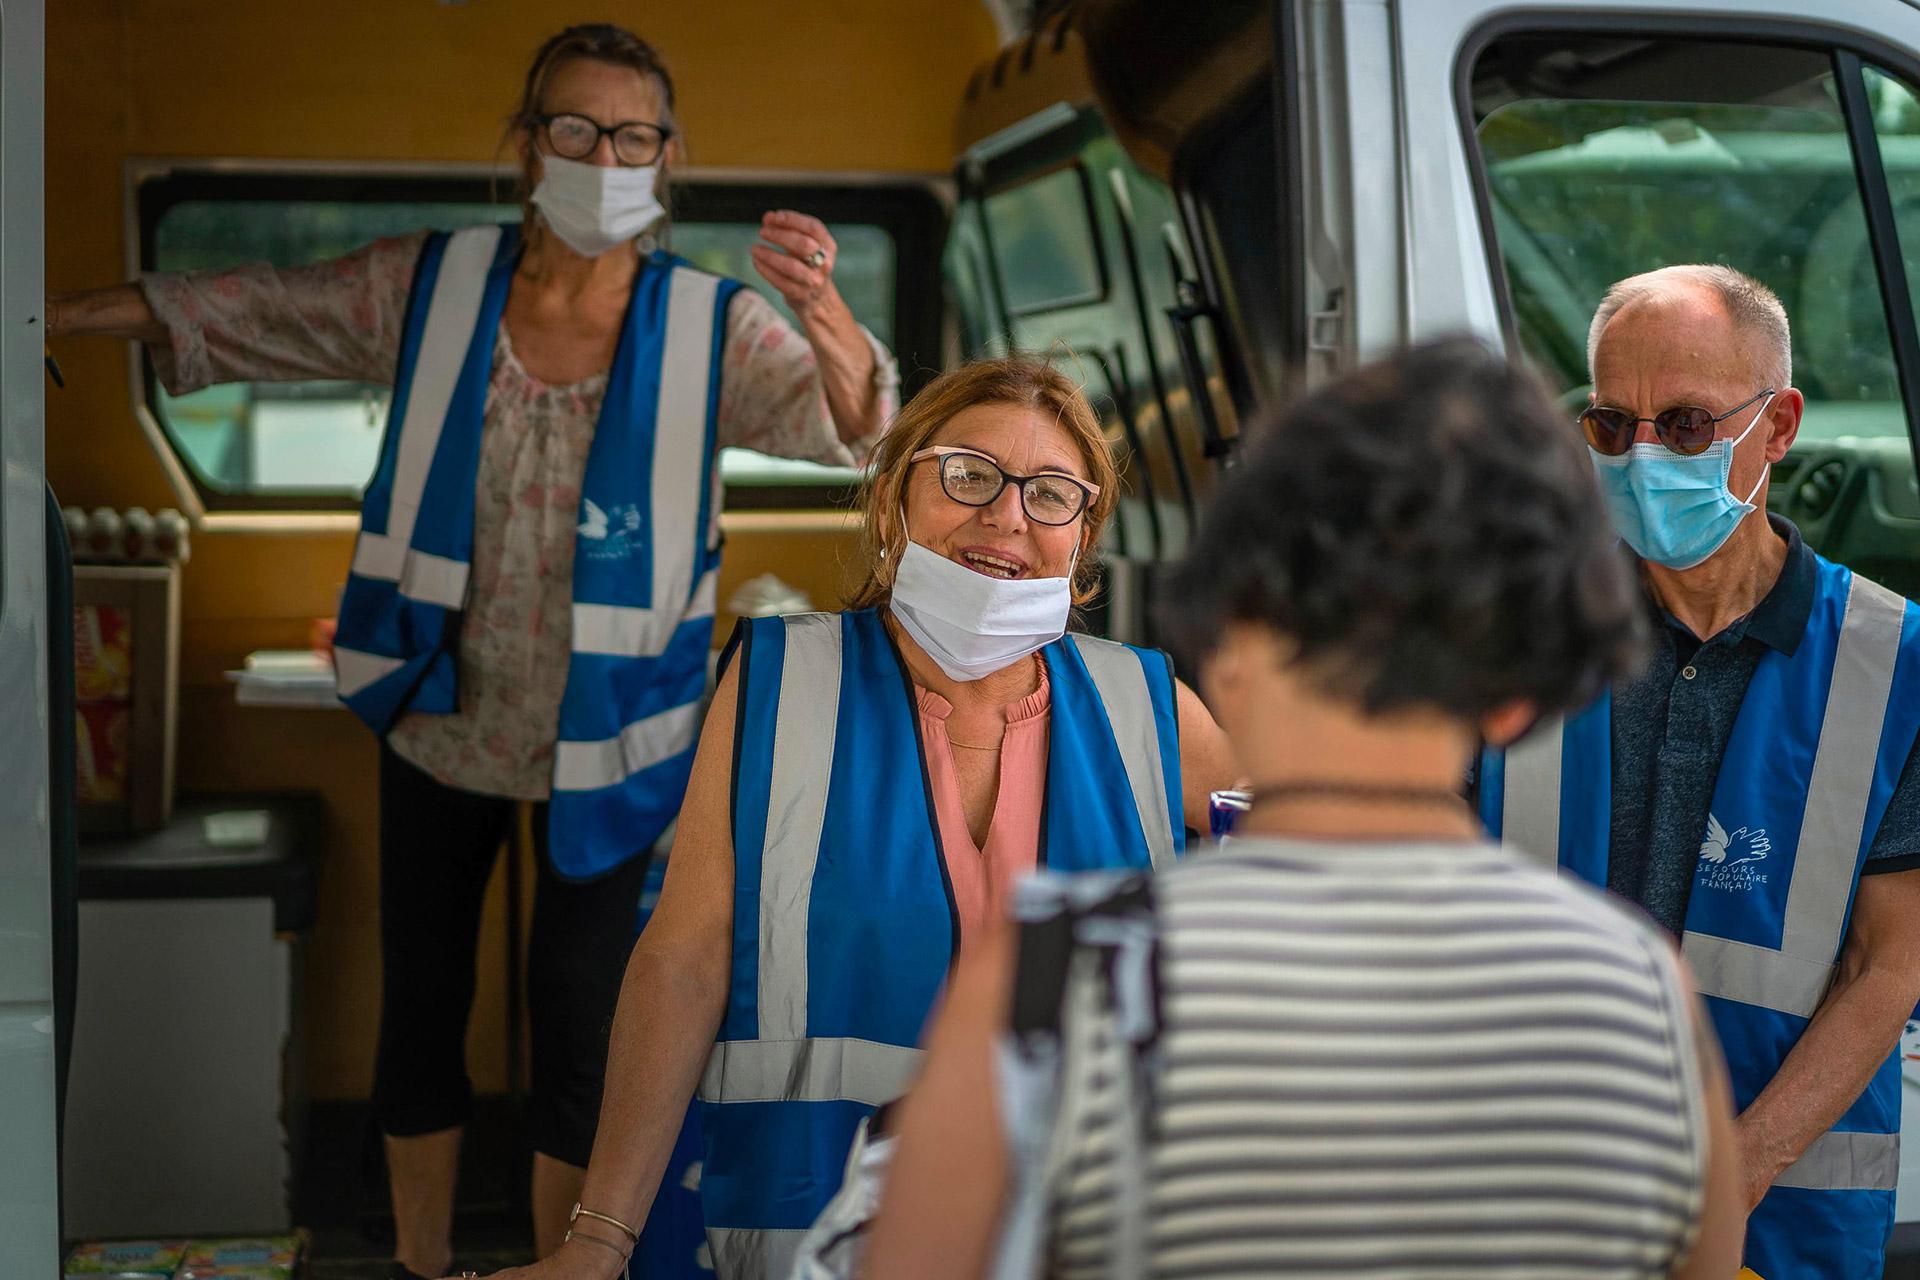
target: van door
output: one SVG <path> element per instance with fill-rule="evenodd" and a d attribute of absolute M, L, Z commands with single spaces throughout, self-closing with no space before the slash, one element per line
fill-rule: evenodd
<path fill-rule="evenodd" d="M 1401 63 L 1397 189 L 1408 258 L 1399 296 L 1407 338 L 1468 328 L 1517 345 L 1572 404 L 1585 398 L 1587 321 L 1611 281 L 1670 262 L 1724 261 L 1764 280 L 1780 295 L 1794 327 L 1795 380 L 1809 400 L 1800 441 L 1774 474 L 1771 501 L 1818 549 L 1911 597 L 1920 593 L 1920 494 L 1914 480 L 1920 421 L 1920 355 L 1907 254 L 1920 252 L 1920 11 L 1897 0 L 1855 0 L 1842 28 L 1813 4 L 1698 3 L 1696 15 L 1636 14 L 1585 0 L 1564 0 L 1516 12 L 1488 3 L 1402 5 L 1394 38 Z"/>
<path fill-rule="evenodd" d="M 1291 356 L 1272 283 L 1277 278 L 1274 94 L 1263 51 L 1271 36 L 1267 0 L 1217 0 L 1198 11 L 1141 0 L 1060 8 L 977 72 L 962 107 L 956 209 L 945 254 L 945 274 L 969 357 L 1023 350 L 1055 360 L 1082 386 L 1106 426 L 1123 487 L 1100 548 L 1106 591 L 1084 612 L 1084 626 L 1135 643 L 1154 643 L 1158 580 L 1185 551 L 1218 471 L 1231 455 L 1241 415 L 1278 392 Z"/>
<path fill-rule="evenodd" d="M 1605 288 L 1618 278 L 1676 262 L 1725 262 L 1761 279 L 1779 294 L 1793 327 L 1794 382 L 1808 399 L 1799 441 L 1773 472 L 1768 505 L 1794 521 L 1815 548 L 1911 598 L 1920 595 L 1920 332 L 1913 303 L 1920 260 L 1920 9 L 1892 0 L 1832 4 L 1703 2 L 1655 13 L 1578 0 L 1529 6 L 1419 1 L 1397 6 L 1391 48 L 1399 66 L 1393 159 L 1354 156 L 1396 193 L 1401 271 L 1392 293 L 1409 339 L 1466 328 L 1516 346 L 1574 409 L 1587 395 L 1587 326 Z M 1920 1144 L 1906 1144 L 1897 1218 L 1920 1221 Z M 1907 1056 L 1907 1113 L 1920 1103 L 1920 1064 Z M 1384 85 L 1348 84 L 1349 95 L 1386 90 Z"/>
<path fill-rule="evenodd" d="M 46 581 L 41 308 L 43 291 L 42 148 L 43 9 L 41 0 L 9 0 L 0 10 L 0 723 L 13 727 L 0 758 L 0 1276 L 56 1275 L 59 1253 L 56 1153 L 56 1080 L 48 814 L 49 809 Z"/>

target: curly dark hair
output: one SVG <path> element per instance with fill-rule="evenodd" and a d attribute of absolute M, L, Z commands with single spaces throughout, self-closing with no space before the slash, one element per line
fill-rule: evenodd
<path fill-rule="evenodd" d="M 1619 547 L 1577 435 L 1534 378 L 1476 341 L 1462 338 L 1425 343 L 1358 370 L 1298 400 L 1265 430 L 1251 433 L 1242 461 L 1227 474 L 1163 602 L 1162 621 L 1186 656 L 1202 656 L 1225 626 L 1236 621 L 1266 624 L 1285 637 L 1318 686 L 1376 712 L 1425 704 L 1474 721 L 1513 699 L 1531 699 L 1547 715 L 1591 702 L 1607 682 L 1629 673 L 1643 650 L 1646 625 L 1633 571 Z"/>

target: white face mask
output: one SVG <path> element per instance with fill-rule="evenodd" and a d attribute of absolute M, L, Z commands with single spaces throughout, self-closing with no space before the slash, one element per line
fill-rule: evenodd
<path fill-rule="evenodd" d="M 542 175 L 530 200 L 548 227 L 567 245 L 582 256 L 595 257 L 640 235 L 666 214 L 655 194 L 658 166 L 608 167 L 542 154 Z"/>
<path fill-rule="evenodd" d="M 905 630 L 952 680 L 976 681 L 1035 652 L 1064 635 L 1071 603 L 1071 576 L 1030 579 L 1000 579 L 979 573 L 909 540 L 900 562 L 891 592 L 890 611 Z"/>

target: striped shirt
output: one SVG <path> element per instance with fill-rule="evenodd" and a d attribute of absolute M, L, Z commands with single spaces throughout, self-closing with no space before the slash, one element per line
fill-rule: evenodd
<path fill-rule="evenodd" d="M 1428 1278 L 1665 1277 L 1690 1245 L 1704 1190 L 1706 1132 L 1689 1003 L 1667 941 L 1655 928 L 1582 886 L 1537 870 L 1493 845 L 1395 846 L 1240 839 L 1158 877 L 1162 1036 L 1145 1180 L 1147 1276 L 1309 1275 Z M 1114 1235 L 1118 1081 L 1129 1063 L 1099 1014 L 1065 1071 L 1052 1229 L 1054 1273 L 1069 1278 L 1109 1274 Z"/>

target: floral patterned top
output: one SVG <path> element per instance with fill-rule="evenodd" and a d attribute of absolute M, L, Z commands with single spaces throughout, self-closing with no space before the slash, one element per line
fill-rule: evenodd
<path fill-rule="evenodd" d="M 483 424 L 469 593 L 458 646 L 460 709 L 455 715 L 404 715 L 387 737 L 395 752 L 449 786 L 532 801 L 547 798 L 570 645 L 572 570 L 582 477 L 607 381 L 605 373 L 565 386 L 546 385 L 521 367 L 504 322 L 497 339 Z M 168 338 L 152 350 L 161 383 L 176 396 L 220 381 L 327 379 L 393 381 L 412 277 L 427 233 L 381 240 L 338 260 L 288 270 L 257 264 L 219 271 L 145 275 L 140 285 Z M 830 416 L 811 344 L 762 297 L 743 288 L 728 309 L 718 419 L 719 444 L 846 467 L 860 464 L 872 440 L 843 444 Z M 898 408 L 897 377 L 889 352 L 869 335 L 878 364 L 882 423 Z"/>

